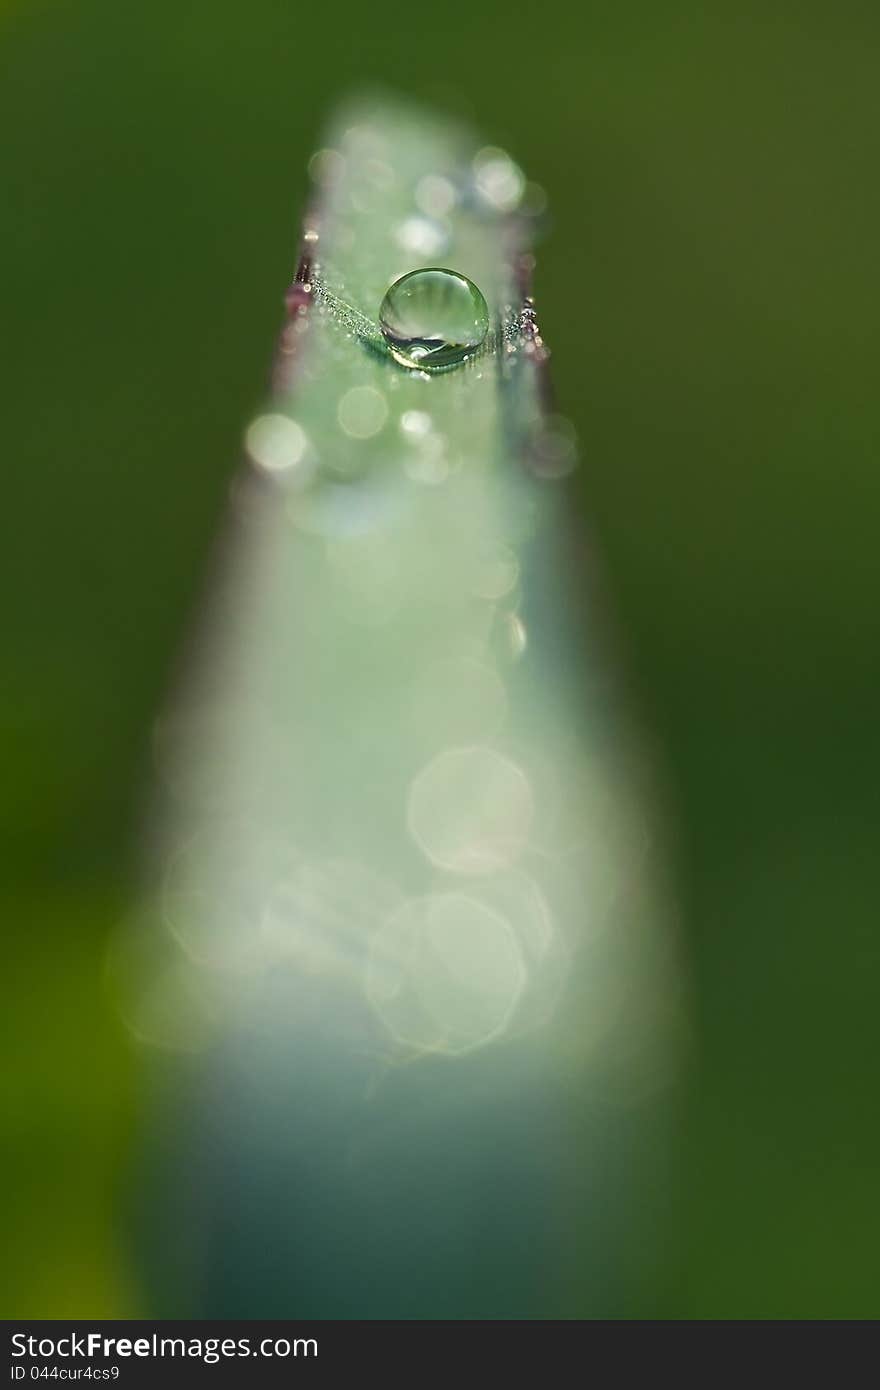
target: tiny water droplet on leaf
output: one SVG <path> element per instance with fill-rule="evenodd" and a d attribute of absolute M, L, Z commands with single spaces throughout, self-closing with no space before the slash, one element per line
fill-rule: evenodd
<path fill-rule="evenodd" d="M 442 268 L 427 268 L 408 273 L 393 283 L 384 296 L 379 313 L 380 327 L 393 356 L 401 365 L 427 370 L 447 368 L 468 360 L 482 345 L 488 332 L 489 314 L 485 299 L 476 285 L 458 272 Z"/>

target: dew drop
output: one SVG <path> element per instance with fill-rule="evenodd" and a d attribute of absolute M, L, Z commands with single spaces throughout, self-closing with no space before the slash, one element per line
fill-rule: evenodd
<path fill-rule="evenodd" d="M 422 212 L 431 217 L 442 217 L 449 213 L 458 201 L 455 186 L 445 177 L 430 174 L 423 177 L 416 186 L 415 195 L 416 202 Z"/>
<path fill-rule="evenodd" d="M 341 399 L 338 409 L 338 419 L 343 430 L 350 436 L 357 439 L 366 439 L 378 433 L 385 423 L 388 412 L 387 404 L 383 395 L 371 387 L 363 386 L 350 389 Z"/>
<path fill-rule="evenodd" d="M 427 268 L 410 272 L 394 282 L 386 293 L 379 310 L 380 327 L 395 359 L 404 366 L 426 370 L 446 368 L 467 361 L 484 342 L 488 331 L 489 317 L 486 301 L 476 285 L 459 273 L 444 268 Z"/>
<path fill-rule="evenodd" d="M 248 456 L 261 469 L 271 474 L 291 473 L 301 470 L 309 456 L 309 442 L 301 426 L 294 420 L 284 415 L 276 413 L 262 415 L 253 420 L 246 430 L 245 445 Z"/>
<path fill-rule="evenodd" d="M 443 224 L 438 221 L 420 216 L 412 216 L 405 219 L 396 230 L 395 237 L 398 245 L 404 250 L 418 257 L 432 257 L 446 250 L 449 242 L 449 234 Z"/>
<path fill-rule="evenodd" d="M 479 195 L 488 206 L 501 212 L 511 212 L 520 203 L 525 187 L 525 180 L 522 172 L 505 151 L 494 147 L 486 147 L 475 156 L 474 163 L 475 184 Z"/>

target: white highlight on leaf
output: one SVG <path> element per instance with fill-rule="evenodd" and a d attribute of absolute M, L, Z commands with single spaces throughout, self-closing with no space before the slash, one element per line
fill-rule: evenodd
<path fill-rule="evenodd" d="M 305 462 L 308 450 L 308 439 L 302 427 L 293 419 L 281 414 L 273 413 L 259 416 L 250 423 L 245 434 L 245 446 L 249 457 L 257 466 L 269 473 L 283 473 L 298 469 Z"/>
<path fill-rule="evenodd" d="M 361 439 L 369 438 L 377 434 L 385 424 L 388 414 L 388 407 L 384 396 L 377 390 L 371 387 L 364 386 L 353 388 L 344 394 L 338 406 L 338 420 L 343 430 L 352 438 Z"/>
<path fill-rule="evenodd" d="M 488 874 L 515 862 L 526 844 L 535 812 L 529 780 L 518 766 L 490 748 L 480 746 L 445 750 L 420 771 L 411 784 L 408 802 L 408 824 L 412 836 L 430 861 L 450 872 L 465 875 Z"/>

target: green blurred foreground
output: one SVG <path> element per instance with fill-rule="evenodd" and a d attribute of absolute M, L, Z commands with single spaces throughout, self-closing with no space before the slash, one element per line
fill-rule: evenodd
<path fill-rule="evenodd" d="M 246 421 L 262 391 L 305 187 L 305 164 L 329 105 L 354 81 L 375 80 L 465 109 L 492 140 L 505 145 L 548 190 L 555 228 L 540 258 L 537 291 L 561 405 L 575 419 L 584 445 L 583 516 L 601 543 L 633 681 L 679 802 L 681 878 L 695 1012 L 693 1063 L 678 1120 L 677 1163 L 669 1181 L 643 1188 L 614 1311 L 624 1316 L 861 1316 L 877 1314 L 876 918 L 877 644 L 876 446 L 877 188 L 875 169 L 877 9 L 862 4 L 755 6 L 573 6 L 527 32 L 501 8 L 314 12 L 264 0 L 122 10 L 102 0 L 75 5 L 22 2 L 2 9 L 2 261 L 7 266 L 4 557 L 9 562 L 4 761 L 11 879 L 6 1007 L 14 1051 L 6 1077 L 7 1316 L 148 1313 L 126 1245 L 124 1217 L 139 1140 L 135 1066 L 101 991 L 102 944 L 124 905 L 147 730 L 192 601 Z M 673 1233 L 657 1260 L 640 1234 L 664 1219 Z M 576 1311 L 578 1270 L 565 1271 Z"/>

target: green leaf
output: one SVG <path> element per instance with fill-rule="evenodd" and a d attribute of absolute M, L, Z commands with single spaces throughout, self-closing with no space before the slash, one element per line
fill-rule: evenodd
<path fill-rule="evenodd" d="M 653 905 L 656 884 L 640 790 L 600 649 L 572 602 L 565 481 L 577 462 L 571 427 L 547 410 L 547 353 L 528 294 L 534 226 L 525 179 L 509 157 L 430 115 L 382 102 L 349 110 L 313 162 L 317 190 L 290 290 L 270 396 L 245 429 L 246 469 L 235 489 L 221 582 L 184 693 L 158 727 L 157 748 L 167 796 L 156 815 L 162 845 L 153 904 L 117 941 L 112 968 L 131 1030 L 145 1042 L 188 1053 L 223 1041 L 220 1170 L 244 1163 L 255 1191 L 279 1140 L 271 1095 L 304 1134 L 296 1162 L 304 1184 L 285 1218 L 294 1224 L 314 1204 L 330 1213 L 311 1239 L 308 1293 L 294 1264 L 274 1291 L 253 1282 L 237 1311 L 278 1309 L 435 1316 L 452 1273 L 440 1232 L 473 1197 L 491 1204 L 497 1177 L 510 1208 L 482 1252 L 478 1226 L 463 1230 L 453 1259 L 482 1269 L 509 1303 L 520 1303 L 534 1276 L 522 1249 L 551 1229 L 558 1197 L 552 1175 L 566 1146 L 570 1115 L 547 1104 L 547 1088 L 590 1065 L 593 1089 L 629 1100 L 667 1084 L 673 1063 L 655 993 L 667 945 Z M 378 328 L 379 308 L 390 285 L 420 267 L 440 265 L 473 282 L 489 306 L 489 333 L 462 363 L 437 371 L 402 366 Z M 381 1280 L 322 1268 L 338 1240 L 359 1249 L 375 1203 L 386 1221 L 412 1227 Z M 397 1192 L 406 1166 L 389 1120 L 416 1084 L 421 1120 L 409 1154 L 421 1186 L 443 1190 L 427 1221 Z M 486 1123 L 497 1144 L 513 1129 L 500 1174 L 456 1155 L 484 1139 Z M 272 1184 L 256 1202 L 255 1230 L 277 1219 Z M 455 1308 L 491 1311 L 478 1279 Z M 339 1166 L 347 1151 L 361 1154 L 353 1175 Z M 200 1310 L 227 1298 L 222 1279 Z"/>

